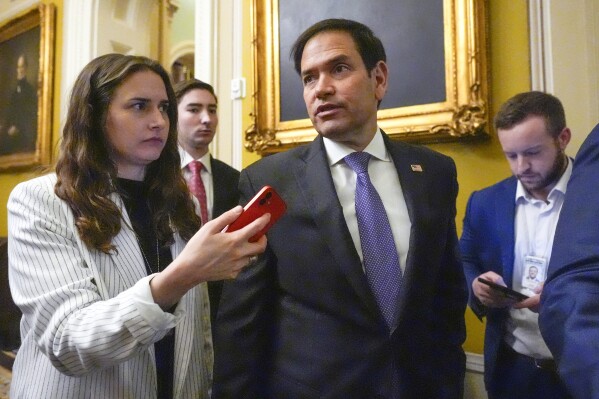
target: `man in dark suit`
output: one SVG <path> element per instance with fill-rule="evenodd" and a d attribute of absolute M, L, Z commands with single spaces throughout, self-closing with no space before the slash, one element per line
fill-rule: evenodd
<path fill-rule="evenodd" d="M 219 160 L 212 157 L 209 151 L 209 146 L 215 135 L 218 124 L 217 105 L 217 97 L 212 86 L 205 82 L 195 79 L 190 79 L 176 84 L 174 88 L 178 103 L 178 136 L 183 173 L 192 191 L 198 198 L 200 205 L 199 213 L 203 223 L 219 216 L 226 211 L 238 205 L 239 199 L 238 183 L 239 179 L 239 171 Z M 222 288 L 222 281 L 208 281 L 208 289 L 210 300 L 211 319 L 214 323 L 217 314 Z M 193 164 L 201 165 L 196 176 L 192 170 Z M 196 183 L 202 186 L 198 192 Z M 199 178 L 197 182 L 192 181 Z"/>
<path fill-rule="evenodd" d="M 38 101 L 36 89 L 27 81 L 27 71 L 28 65 L 26 56 L 22 53 L 17 60 L 16 79 L 16 86 L 10 98 L 6 112 L 6 120 L 4 130 L 0 125 L 0 154 L 7 154 L 28 152 L 35 151 L 37 134 L 37 109 Z"/>
<path fill-rule="evenodd" d="M 461 345 L 465 338 L 464 314 L 467 296 L 455 227 L 457 185 L 455 165 L 451 159 L 426 148 L 393 141 L 377 127 L 377 108 L 386 91 L 388 70 L 383 45 L 368 27 L 354 21 L 335 19 L 317 22 L 297 39 L 292 52 L 304 86 L 304 100 L 318 137 L 310 144 L 262 159 L 243 171 L 240 180 L 241 200 L 246 202 L 266 184 L 273 186 L 287 203 L 287 211 L 269 232 L 267 253 L 231 282 L 226 281 L 215 331 L 215 370 L 213 398 L 462 398 L 465 358 Z M 364 193 L 366 173 L 379 198 L 376 215 L 363 217 L 376 206 L 357 206 Z M 367 160 L 366 171 L 354 172 L 350 162 L 356 156 Z M 381 222 L 367 233 L 361 226 L 374 219 Z M 394 249 L 371 251 L 380 242 L 386 242 Z M 379 299 L 389 293 L 386 301 Z"/>
<path fill-rule="evenodd" d="M 557 361 L 559 374 L 573 397 L 578 399 L 599 398 L 599 230 L 598 226 L 599 204 L 597 186 L 599 178 L 599 124 L 589 135 L 577 153 L 555 236 L 548 278 L 542 294 L 539 322 L 543 336 Z"/>
<path fill-rule="evenodd" d="M 467 206 L 462 236 L 460 241 L 466 277 L 471 290 L 469 304 L 479 318 L 487 317 L 484 351 L 485 363 L 485 383 L 490 399 L 559 399 L 568 397 L 555 371 L 552 356 L 539 333 L 537 310 L 542 283 L 533 285 L 528 279 L 530 270 L 537 270 L 536 279 L 544 278 L 551 255 L 551 244 L 572 167 L 564 151 L 572 135 L 566 125 L 564 110 L 560 101 L 552 95 L 540 92 L 526 92 L 514 96 L 503 105 L 495 119 L 495 125 L 500 143 L 510 166 L 513 176 L 471 195 Z M 480 277 L 521 292 L 531 298 L 518 303 L 477 280 Z"/>

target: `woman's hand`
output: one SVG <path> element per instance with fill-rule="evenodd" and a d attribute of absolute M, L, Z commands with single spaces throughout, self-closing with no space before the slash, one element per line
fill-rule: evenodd
<path fill-rule="evenodd" d="M 222 233 L 223 228 L 233 222 L 242 213 L 242 206 L 237 206 L 213 220 L 205 224 L 189 241 L 177 258 L 165 269 L 153 278 L 150 285 L 155 302 L 164 309 L 170 309 L 190 289 L 200 283 L 205 281 L 235 278 L 243 268 L 249 265 L 254 257 L 265 250 L 267 241 L 265 235 L 256 242 L 250 243 L 249 239 L 261 230 L 270 220 L 270 214 L 264 215 L 240 230 L 232 232 Z"/>

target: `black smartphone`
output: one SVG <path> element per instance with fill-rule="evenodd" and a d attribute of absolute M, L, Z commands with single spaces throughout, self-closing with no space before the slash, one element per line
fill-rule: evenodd
<path fill-rule="evenodd" d="M 487 285 L 493 289 L 498 291 L 502 293 L 505 297 L 513 299 L 519 302 L 529 298 L 530 297 L 517 291 L 513 290 L 509 288 L 495 283 L 489 280 L 479 277 L 478 280 L 480 282 Z"/>
<path fill-rule="evenodd" d="M 251 242 L 255 242 L 283 215 L 286 210 L 286 205 L 284 201 L 276 191 L 271 186 L 264 186 L 248 203 L 244 208 L 242 214 L 233 222 L 224 229 L 223 232 L 230 232 L 239 230 L 266 213 L 270 213 L 271 217 L 269 223 L 255 235 L 248 240 Z"/>

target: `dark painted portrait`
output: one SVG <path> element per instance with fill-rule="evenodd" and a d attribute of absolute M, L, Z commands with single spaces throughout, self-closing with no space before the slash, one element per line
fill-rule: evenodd
<path fill-rule="evenodd" d="M 0 82 L 0 155 L 34 152 L 36 148 L 38 125 L 38 80 L 40 47 L 39 40 L 41 28 L 37 27 L 14 37 L 0 44 L 0 74 L 3 78 Z"/>

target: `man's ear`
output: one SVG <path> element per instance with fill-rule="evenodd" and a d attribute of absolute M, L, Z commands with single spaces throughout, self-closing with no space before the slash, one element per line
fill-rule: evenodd
<path fill-rule="evenodd" d="M 557 140 L 561 149 L 561 150 L 565 150 L 566 146 L 567 146 L 571 139 L 571 132 L 569 128 L 565 127 L 560 133 L 557 138 Z"/>
<path fill-rule="evenodd" d="M 375 84 L 375 95 L 376 99 L 380 102 L 383 98 L 386 92 L 387 88 L 388 69 L 386 63 L 381 60 L 374 67 L 371 72 L 371 76 L 373 77 Z"/>

